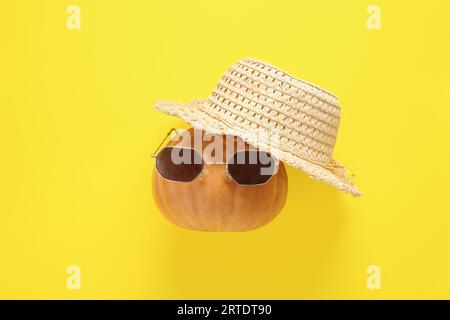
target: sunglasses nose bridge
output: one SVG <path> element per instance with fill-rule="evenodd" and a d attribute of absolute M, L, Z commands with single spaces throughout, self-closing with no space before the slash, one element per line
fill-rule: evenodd
<path fill-rule="evenodd" d="M 221 163 L 204 163 L 202 172 L 201 173 L 201 177 L 204 178 L 208 177 L 209 181 L 221 181 L 224 179 L 228 182 L 232 182 L 232 178 L 228 171 L 228 167 L 225 163 L 219 162 Z"/>

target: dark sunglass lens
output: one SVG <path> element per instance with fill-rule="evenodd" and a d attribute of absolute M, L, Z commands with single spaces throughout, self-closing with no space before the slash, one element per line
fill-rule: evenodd
<path fill-rule="evenodd" d="M 236 153 L 228 164 L 227 163 L 229 173 L 237 183 L 245 185 L 251 185 L 262 184 L 268 181 L 275 172 L 275 162 L 271 156 L 267 152 L 259 151 L 242 151 Z"/>
<path fill-rule="evenodd" d="M 203 166 L 203 162 L 199 153 L 192 149 L 188 148 L 170 147 L 166 147 L 160 151 L 156 158 L 156 168 L 163 178 L 174 181 L 183 182 L 188 182 L 193 180 L 201 173 Z"/>

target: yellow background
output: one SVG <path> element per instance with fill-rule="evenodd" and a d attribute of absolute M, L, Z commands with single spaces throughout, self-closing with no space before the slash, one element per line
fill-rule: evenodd
<path fill-rule="evenodd" d="M 419 4 L 409 1 L 375 1 L 382 11 L 382 30 L 369 30 L 366 26 L 368 1 L 205 1 L 75 1 L 4 1 L 0 13 L 0 148 L 0 298 L 136 298 L 141 299 L 188 298 L 450 298 L 450 207 L 449 203 L 450 161 L 450 45 L 449 0 L 432 0 Z M 186 126 L 181 120 L 158 113 L 151 106 L 157 98 L 184 100 L 207 96 L 223 72 L 235 61 L 246 56 L 257 57 L 338 94 L 343 112 L 335 157 L 356 171 L 358 184 L 365 193 L 361 198 L 354 198 L 306 177 L 302 172 L 289 168 L 289 193 L 285 209 L 270 225 L 248 233 L 207 233 L 187 231 L 169 224 L 154 206 L 151 194 L 152 153 L 171 126 Z M 382 290 L 367 290 L 367 265 L 379 265 L 382 272 Z M 67 8 L 72 3 L 81 7 L 81 31 L 66 28 Z M 81 266 L 81 290 L 68 290 L 66 267 L 73 264 Z"/>

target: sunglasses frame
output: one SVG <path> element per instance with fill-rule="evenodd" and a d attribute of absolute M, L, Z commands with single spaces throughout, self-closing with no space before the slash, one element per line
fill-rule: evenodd
<path fill-rule="evenodd" d="M 237 151 L 232 155 L 229 158 L 226 162 L 214 162 L 214 164 L 225 164 L 225 174 L 227 178 L 231 181 L 232 180 L 238 185 L 246 187 L 257 186 L 266 184 L 275 176 L 278 171 L 279 161 L 274 158 L 268 153 L 267 153 L 270 157 L 275 163 L 276 169 L 272 175 L 265 182 L 256 184 L 243 184 L 238 182 L 229 172 L 228 167 L 230 163 L 230 159 L 234 158 L 237 153 L 241 152 L 250 151 L 248 150 L 241 151 Z M 173 148 L 188 149 L 192 150 L 199 154 L 202 160 L 202 165 L 200 173 L 193 179 L 189 181 L 181 181 L 171 180 L 164 177 L 159 171 L 155 164 L 155 168 L 159 176 L 163 179 L 167 181 L 178 183 L 187 183 L 195 181 L 198 178 L 203 176 L 205 171 L 207 172 L 205 168 L 208 164 L 204 160 L 202 155 L 198 151 L 191 147 L 185 147 L 167 146 L 162 149 L 168 148 L 175 149 Z M 176 137 L 180 136 L 180 134 L 175 128 L 171 128 L 166 136 L 151 156 L 155 161 L 161 151 L 161 147 L 170 135 L 172 132 L 176 132 Z"/>

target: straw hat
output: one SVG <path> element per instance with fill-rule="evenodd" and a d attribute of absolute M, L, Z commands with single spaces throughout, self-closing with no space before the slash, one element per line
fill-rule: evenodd
<path fill-rule="evenodd" d="M 208 99 L 198 99 L 185 103 L 178 103 L 170 101 L 157 101 L 155 107 L 159 110 L 168 114 L 178 116 L 196 128 L 212 134 L 237 135 L 248 143 L 261 150 L 271 153 L 274 157 L 303 171 L 313 178 L 322 181 L 354 196 L 358 196 L 362 194 L 350 180 L 346 168 L 333 159 L 333 150 L 336 140 L 340 118 L 340 106 L 336 96 L 325 90 L 290 75 L 271 65 L 253 58 L 245 58 L 232 65 L 219 81 Z"/>

